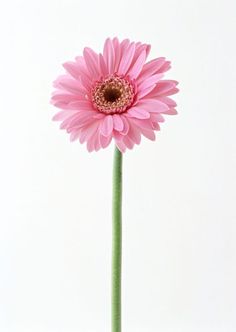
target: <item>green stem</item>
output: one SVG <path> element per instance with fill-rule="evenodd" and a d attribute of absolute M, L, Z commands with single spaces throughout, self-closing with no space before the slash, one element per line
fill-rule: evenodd
<path fill-rule="evenodd" d="M 113 176 L 113 194 L 112 215 L 113 219 L 112 235 L 112 297 L 112 332 L 121 332 L 121 272 L 122 250 L 122 154 L 116 147 L 114 153 Z"/>

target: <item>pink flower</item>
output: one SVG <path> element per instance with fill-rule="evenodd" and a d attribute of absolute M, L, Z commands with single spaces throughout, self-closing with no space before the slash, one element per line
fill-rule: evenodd
<path fill-rule="evenodd" d="M 71 142 L 77 139 L 82 143 L 87 142 L 88 151 L 98 150 L 107 147 L 113 138 L 116 145 L 121 152 L 125 152 L 126 148 L 132 149 L 134 145 L 140 143 L 142 135 L 151 140 L 155 140 L 155 131 L 160 130 L 159 123 L 164 121 L 163 114 L 173 115 L 177 113 L 175 109 L 176 104 L 169 96 L 178 92 L 176 80 L 163 80 L 164 73 L 170 68 L 170 62 L 161 57 L 145 63 L 150 50 L 150 45 L 132 42 L 126 39 L 121 42 L 116 38 L 106 40 L 102 54 L 97 54 L 91 49 L 86 47 L 83 52 L 83 56 L 76 57 L 74 62 L 67 62 L 63 65 L 67 73 L 57 78 L 53 85 L 56 89 L 51 98 L 52 104 L 62 110 L 52 118 L 62 122 L 60 128 L 66 130 L 70 135 Z"/>

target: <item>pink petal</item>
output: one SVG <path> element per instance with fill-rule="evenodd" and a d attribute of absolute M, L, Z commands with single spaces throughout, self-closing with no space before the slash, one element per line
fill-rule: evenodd
<path fill-rule="evenodd" d="M 141 119 L 132 118 L 131 120 L 133 125 L 134 123 L 137 127 L 141 128 L 150 129 L 152 130 L 153 129 L 151 121 L 148 118 L 147 120 Z"/>
<path fill-rule="evenodd" d="M 147 58 L 149 54 L 151 49 L 151 45 L 149 44 L 147 44 L 146 47 L 146 56 Z"/>
<path fill-rule="evenodd" d="M 124 127 L 124 124 L 120 115 L 116 114 L 114 114 L 113 117 L 113 125 L 114 129 L 118 131 L 122 131 Z"/>
<path fill-rule="evenodd" d="M 94 150 L 99 150 L 100 148 L 100 143 L 98 138 L 99 136 L 99 134 L 98 127 L 95 132 L 92 135 L 87 141 L 87 148 L 88 152 L 92 152 Z"/>
<path fill-rule="evenodd" d="M 95 150 L 94 146 L 94 142 L 93 139 L 89 139 L 91 140 L 87 141 L 87 145 L 86 145 L 88 153 L 89 152 L 91 152 Z"/>
<path fill-rule="evenodd" d="M 128 136 L 124 136 L 123 142 L 126 146 L 127 147 L 130 149 L 132 149 L 134 145 L 134 143 Z"/>
<path fill-rule="evenodd" d="M 138 92 L 137 97 L 138 98 L 137 101 L 137 103 L 139 99 L 140 100 L 144 97 L 148 95 L 155 87 L 155 85 L 153 85 L 145 89 L 142 89 L 144 90 Z"/>
<path fill-rule="evenodd" d="M 115 58 L 115 54 L 113 44 L 110 38 L 107 38 L 104 45 L 103 55 L 108 71 L 109 74 L 113 74 L 114 70 Z"/>
<path fill-rule="evenodd" d="M 78 112 L 76 112 L 76 113 L 72 115 L 69 117 L 65 118 L 63 122 L 61 123 L 60 128 L 61 129 L 65 129 L 69 128 L 70 123 L 75 119 L 77 119 L 78 115 Z"/>
<path fill-rule="evenodd" d="M 175 101 L 168 97 L 162 96 L 164 97 L 158 97 L 158 101 L 159 100 L 163 102 L 166 104 L 170 107 L 176 107 L 177 105 Z"/>
<path fill-rule="evenodd" d="M 155 87 L 151 93 L 152 96 L 161 96 L 168 92 L 169 91 L 174 89 L 178 83 L 178 82 L 171 80 L 162 80 L 158 82 L 158 83 Z"/>
<path fill-rule="evenodd" d="M 78 130 L 73 132 L 70 134 L 70 141 L 72 142 L 78 139 L 80 135 L 80 131 Z"/>
<path fill-rule="evenodd" d="M 108 71 L 107 66 L 104 60 L 104 58 L 102 54 L 99 54 L 99 63 L 102 76 L 104 77 L 108 75 Z"/>
<path fill-rule="evenodd" d="M 100 123 L 100 121 L 95 121 L 97 122 L 93 122 L 90 124 L 81 128 L 80 143 L 85 143 L 83 142 L 87 141 L 95 134 L 99 127 Z"/>
<path fill-rule="evenodd" d="M 170 115 L 174 115 L 178 114 L 178 113 L 175 108 L 170 108 L 169 110 L 165 112 L 165 114 Z"/>
<path fill-rule="evenodd" d="M 82 77 L 82 75 L 87 77 L 91 79 L 92 77 L 89 71 L 88 70 L 84 57 L 80 56 L 78 56 L 74 59 L 76 59 L 76 64 L 78 67 L 78 69 L 81 75 Z"/>
<path fill-rule="evenodd" d="M 68 109 L 68 105 L 72 102 L 84 100 L 86 100 L 85 97 L 80 94 L 75 95 L 69 94 L 58 93 L 58 94 L 53 95 L 51 99 L 51 103 L 55 106 L 64 109 Z"/>
<path fill-rule="evenodd" d="M 141 71 L 143 67 L 143 65 L 146 59 L 146 51 L 143 51 L 137 59 L 133 66 L 131 66 L 131 67 L 127 73 L 127 75 L 129 75 L 131 79 L 137 78 Z"/>
<path fill-rule="evenodd" d="M 63 66 L 66 70 L 73 78 L 77 79 L 81 76 L 81 72 L 80 72 L 77 64 L 73 62 L 67 62 L 63 64 Z"/>
<path fill-rule="evenodd" d="M 151 92 L 144 96 L 143 99 L 148 98 L 148 99 L 153 98 L 157 98 L 170 96 L 179 92 L 179 89 L 178 88 L 174 88 L 169 90 L 162 93 L 156 92 L 156 87 L 153 87 L 155 88 L 151 90 Z"/>
<path fill-rule="evenodd" d="M 73 94 L 83 94 L 87 93 L 87 89 L 77 80 L 72 79 L 65 75 L 63 76 L 58 77 L 58 79 L 54 81 L 54 86 L 59 89 L 62 88 L 72 93 Z"/>
<path fill-rule="evenodd" d="M 102 148 L 106 148 L 110 143 L 112 139 L 112 136 L 111 135 L 107 137 L 106 137 L 102 135 L 99 136 L 100 143 L 102 147 Z"/>
<path fill-rule="evenodd" d="M 146 55 L 145 59 L 145 61 L 147 57 L 150 50 L 150 45 L 139 43 L 141 42 L 137 42 L 136 44 L 135 42 L 135 49 L 136 47 L 135 53 L 133 59 L 132 65 L 134 65 L 134 64 L 142 52 L 144 51 Z"/>
<path fill-rule="evenodd" d="M 141 91 L 148 88 L 153 86 L 153 85 L 157 84 L 158 80 L 159 82 L 160 80 L 163 76 L 163 74 L 156 74 L 152 76 L 151 76 L 143 81 L 138 87 L 138 91 Z"/>
<path fill-rule="evenodd" d="M 158 73 L 163 73 L 167 71 L 171 68 L 171 62 L 170 61 L 166 61 L 163 65 L 158 71 Z"/>
<path fill-rule="evenodd" d="M 118 38 L 115 37 L 113 40 L 113 46 L 115 54 L 114 70 L 114 72 L 117 72 L 120 62 L 121 49 L 120 44 Z"/>
<path fill-rule="evenodd" d="M 91 102 L 83 100 L 79 100 L 81 101 L 73 101 L 68 104 L 68 109 L 76 110 L 87 111 L 94 111 L 92 106 Z"/>
<path fill-rule="evenodd" d="M 100 130 L 101 134 L 106 137 L 107 137 L 112 134 L 113 128 L 113 120 L 111 115 L 107 115 L 102 121 L 101 123 Z"/>
<path fill-rule="evenodd" d="M 144 136 L 149 139 L 153 141 L 155 141 L 155 132 L 152 130 L 150 130 L 142 128 L 141 131 Z"/>
<path fill-rule="evenodd" d="M 124 136 L 125 135 L 123 135 L 119 132 L 115 130 L 114 130 L 112 134 L 113 138 L 118 141 L 123 140 Z"/>
<path fill-rule="evenodd" d="M 135 144 L 140 144 L 141 138 L 140 130 L 136 127 L 135 126 L 131 126 L 129 131 L 128 136 Z"/>
<path fill-rule="evenodd" d="M 83 52 L 85 63 L 86 61 L 87 68 L 90 73 L 95 80 L 99 75 L 98 64 L 98 55 L 90 48 L 86 47 L 85 49 L 84 47 L 84 52 Z"/>
<path fill-rule="evenodd" d="M 121 141 L 116 141 L 116 145 L 117 147 L 120 151 L 120 152 L 124 153 L 126 151 L 126 147 L 124 143 Z"/>
<path fill-rule="evenodd" d="M 52 103 L 58 101 L 62 101 L 67 103 L 72 101 L 76 101 L 80 100 L 80 96 L 71 94 L 67 94 L 59 93 L 58 92 L 52 96 L 51 99 Z"/>
<path fill-rule="evenodd" d="M 90 92 L 92 87 L 93 81 L 97 76 L 92 75 L 94 76 L 91 78 L 89 78 L 89 77 L 85 75 L 81 75 L 80 80 L 82 84 L 86 89 L 89 93 Z"/>
<path fill-rule="evenodd" d="M 72 116 L 78 112 L 75 110 L 64 110 L 62 111 L 61 111 L 54 115 L 52 119 L 54 121 L 61 121 L 66 119 Z"/>
<path fill-rule="evenodd" d="M 175 88 L 171 89 L 165 92 L 166 93 L 160 93 L 162 94 L 157 96 L 159 97 L 160 96 L 164 97 L 165 96 L 169 96 L 175 94 L 179 92 L 179 89 L 178 88 Z"/>
<path fill-rule="evenodd" d="M 100 149 L 101 149 L 102 146 L 101 145 L 99 138 L 100 134 L 98 129 L 96 133 L 97 134 L 95 134 L 93 139 L 94 141 L 94 150 L 97 151 Z"/>
<path fill-rule="evenodd" d="M 96 112 L 96 114 L 94 116 L 95 119 L 103 119 L 106 115 L 102 113 L 98 112 Z"/>
<path fill-rule="evenodd" d="M 84 113 L 80 112 L 75 115 L 76 116 L 71 117 L 70 121 L 66 123 L 65 124 L 65 120 L 61 125 L 61 129 L 62 129 L 66 128 L 67 130 L 70 129 L 75 128 L 73 127 L 79 128 L 84 126 L 95 122 L 92 117 L 93 116 L 92 112 L 86 112 Z"/>
<path fill-rule="evenodd" d="M 135 50 L 135 43 L 131 43 L 128 48 L 124 53 L 122 56 L 119 67 L 118 72 L 119 75 L 125 75 L 129 68 L 133 59 L 134 54 Z"/>
<path fill-rule="evenodd" d="M 156 113 L 166 112 L 169 108 L 166 104 L 162 102 L 157 99 L 144 99 L 140 101 L 139 102 L 136 106 L 137 108 L 141 108 L 149 112 L 158 112 Z"/>
<path fill-rule="evenodd" d="M 121 115 L 121 116 L 123 123 L 124 127 L 122 131 L 121 132 L 122 135 L 126 135 L 128 133 L 130 125 L 129 126 L 129 122 L 128 120 L 125 116 Z"/>
<path fill-rule="evenodd" d="M 151 121 L 158 122 L 165 122 L 165 120 L 163 116 L 161 115 L 163 114 L 157 113 L 151 113 Z"/>
<path fill-rule="evenodd" d="M 129 116 L 139 119 L 146 119 L 150 118 L 150 116 L 149 112 L 144 109 L 143 109 L 139 107 L 133 107 L 131 108 L 127 111 L 126 115 Z"/>
<path fill-rule="evenodd" d="M 130 44 L 130 43 L 129 39 L 124 39 L 120 44 L 120 46 L 121 58 L 128 48 Z"/>
<path fill-rule="evenodd" d="M 65 110 L 71 109 L 68 107 L 69 103 L 68 102 L 58 101 L 54 102 L 53 101 L 53 105 L 58 108 Z"/>
<path fill-rule="evenodd" d="M 160 127 L 159 123 L 155 122 L 152 123 L 153 127 L 154 130 L 158 130 L 159 132 L 160 128 Z"/>
<path fill-rule="evenodd" d="M 149 61 L 148 63 L 144 64 L 143 68 L 138 78 L 138 82 L 141 82 L 148 77 L 149 77 L 155 73 L 158 73 L 158 71 L 165 62 L 165 58 L 163 57 Z"/>

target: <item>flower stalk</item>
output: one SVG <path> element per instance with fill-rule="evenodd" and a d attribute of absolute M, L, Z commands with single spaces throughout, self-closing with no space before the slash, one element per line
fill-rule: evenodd
<path fill-rule="evenodd" d="M 121 276 L 122 254 L 122 153 L 115 147 L 114 155 L 113 174 L 113 191 L 112 214 L 112 316 L 111 318 L 112 332 L 121 332 Z"/>

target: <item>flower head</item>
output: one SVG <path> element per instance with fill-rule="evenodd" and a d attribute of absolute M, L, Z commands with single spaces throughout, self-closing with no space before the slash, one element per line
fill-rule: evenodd
<path fill-rule="evenodd" d="M 102 54 L 97 54 L 91 49 L 86 47 L 82 56 L 76 57 L 74 62 L 68 62 L 63 65 L 67 73 L 58 77 L 54 83 L 55 90 L 51 99 L 52 104 L 62 110 L 52 118 L 61 122 L 61 128 L 66 130 L 70 135 L 71 142 L 77 139 L 82 143 L 87 142 L 88 151 L 98 150 L 107 147 L 113 138 L 116 145 L 121 152 L 125 152 L 126 148 L 132 149 L 134 145 L 140 143 L 142 135 L 151 140 L 155 140 L 155 131 L 160 130 L 159 123 L 164 121 L 163 114 L 177 114 L 175 108 L 176 104 L 169 96 L 178 92 L 176 80 L 163 80 L 164 73 L 170 68 L 170 62 L 161 57 L 145 63 L 150 50 L 150 45 L 132 42 L 127 39 L 120 42 L 117 38 L 106 40 Z"/>

